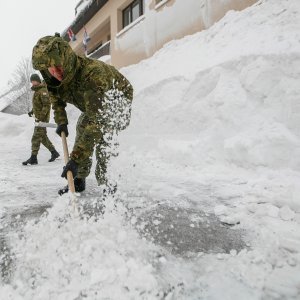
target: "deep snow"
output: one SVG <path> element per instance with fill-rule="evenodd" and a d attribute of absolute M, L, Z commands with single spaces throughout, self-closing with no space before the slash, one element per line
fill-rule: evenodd
<path fill-rule="evenodd" d="M 46 163 L 47 153 L 42 149 L 38 167 L 22 168 L 19 163 L 29 155 L 32 121 L 27 117 L 0 116 L 1 122 L 0 200 L 1 224 L 13 259 L 11 280 L 0 287 L 0 299 L 119 299 L 300 299 L 300 104 L 300 3 L 296 0 L 264 0 L 241 12 L 230 12 L 210 29 L 168 44 L 151 58 L 122 70 L 136 88 L 131 125 L 120 137 L 120 155 L 111 162 L 110 176 L 118 181 L 119 189 L 117 210 L 112 200 L 106 202 L 106 213 L 98 222 L 79 220 L 69 216 L 68 196 L 57 198 L 54 191 L 64 181 L 59 178 L 62 162 Z M 225 243 L 230 236 L 224 235 L 225 246 L 216 241 L 208 250 L 202 245 L 198 233 L 202 230 L 204 237 L 213 228 L 220 230 L 211 215 L 234 227 L 231 231 L 239 243 Z M 6 228 L 20 219 L 19 214 L 25 206 L 41 210 L 48 205 L 53 205 L 37 224 L 31 220 L 21 231 Z M 92 174 L 87 181 L 92 190 L 79 197 L 80 201 L 87 203 L 99 200 L 94 178 Z M 183 236 L 195 232 L 197 239 L 190 248 Z M 175 231 L 177 236 L 184 246 L 179 248 L 172 239 Z M 78 113 L 70 108 L 69 118 L 75 122 Z M 50 136 L 59 148 L 60 140 L 51 131 Z M 185 222 L 185 231 L 180 232 L 179 221 Z"/>

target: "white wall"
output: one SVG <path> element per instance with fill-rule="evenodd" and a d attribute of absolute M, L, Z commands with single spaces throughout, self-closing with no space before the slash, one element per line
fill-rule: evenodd
<path fill-rule="evenodd" d="M 201 11 L 201 7 L 202 1 L 196 0 L 178 0 L 174 1 L 170 1 L 164 6 L 157 10 L 150 6 L 150 2 L 147 3 L 145 7 L 145 18 L 137 24 L 121 35 L 115 38 L 115 46 L 116 56 L 120 56 L 120 61 L 124 55 L 131 57 L 129 60 L 134 60 L 139 56 L 144 57 L 149 57 L 170 40 L 180 38 L 189 33 L 193 33 L 199 31 L 203 27 Z"/>
<path fill-rule="evenodd" d="M 139 22 L 128 30 L 117 36 L 114 41 L 114 54 L 115 58 L 113 63 L 118 66 L 122 66 L 135 63 L 146 57 L 150 57 L 168 41 L 181 38 L 186 35 L 194 33 L 207 28 L 224 16 L 228 10 L 233 9 L 240 10 L 256 2 L 258 0 L 169 0 L 167 3 L 158 9 L 154 8 L 154 1 L 146 1 L 144 19 Z"/>

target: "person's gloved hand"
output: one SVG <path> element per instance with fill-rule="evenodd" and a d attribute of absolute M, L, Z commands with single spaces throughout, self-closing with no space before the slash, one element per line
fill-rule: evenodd
<path fill-rule="evenodd" d="M 64 132 L 67 138 L 69 134 L 68 131 L 68 129 L 67 124 L 61 124 L 60 126 L 59 124 L 56 130 L 56 132 L 60 137 L 61 135 L 61 133 Z"/>
<path fill-rule="evenodd" d="M 33 116 L 33 111 L 29 111 L 31 112 L 28 112 L 28 116 L 31 117 Z"/>
<path fill-rule="evenodd" d="M 74 178 L 76 177 L 77 173 L 78 167 L 77 163 L 73 160 L 71 160 L 73 159 L 69 160 L 65 167 L 63 169 L 63 173 L 62 171 L 61 177 L 68 179 L 67 178 L 67 172 L 70 171 L 72 172 Z"/>

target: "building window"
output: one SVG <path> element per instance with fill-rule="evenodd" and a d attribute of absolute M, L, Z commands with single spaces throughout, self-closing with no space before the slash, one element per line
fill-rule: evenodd
<path fill-rule="evenodd" d="M 131 23 L 135 21 L 137 19 L 142 15 L 143 15 L 143 0 L 135 0 L 127 7 L 123 10 L 123 28 L 127 26 Z"/>

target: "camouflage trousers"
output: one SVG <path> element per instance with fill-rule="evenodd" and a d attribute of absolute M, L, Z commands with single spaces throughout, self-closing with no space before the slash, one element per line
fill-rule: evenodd
<path fill-rule="evenodd" d="M 131 108 L 133 93 L 132 87 L 130 86 L 125 93 L 121 92 L 117 89 L 113 89 L 106 93 L 102 101 L 102 107 L 99 114 L 97 117 L 97 130 L 94 131 L 92 136 L 87 140 L 85 140 L 85 151 L 88 151 L 88 158 L 78 163 L 78 178 L 84 178 L 88 176 L 91 170 L 93 153 L 95 148 L 96 163 L 95 174 L 98 184 L 99 185 L 107 185 L 108 181 L 107 176 L 107 169 L 110 158 L 118 155 L 117 149 L 118 145 L 116 137 L 120 131 L 125 129 L 130 124 Z M 90 121 L 89 115 L 86 113 L 82 113 L 78 120 L 76 130 L 76 138 L 75 143 L 79 141 L 84 133 Z"/>
<path fill-rule="evenodd" d="M 32 153 L 33 155 L 37 155 L 39 151 L 40 147 L 40 144 L 43 144 L 49 151 L 53 151 L 55 148 L 49 139 L 47 135 L 47 131 L 46 128 L 39 127 L 35 127 L 31 142 L 32 147 L 31 145 Z"/>

